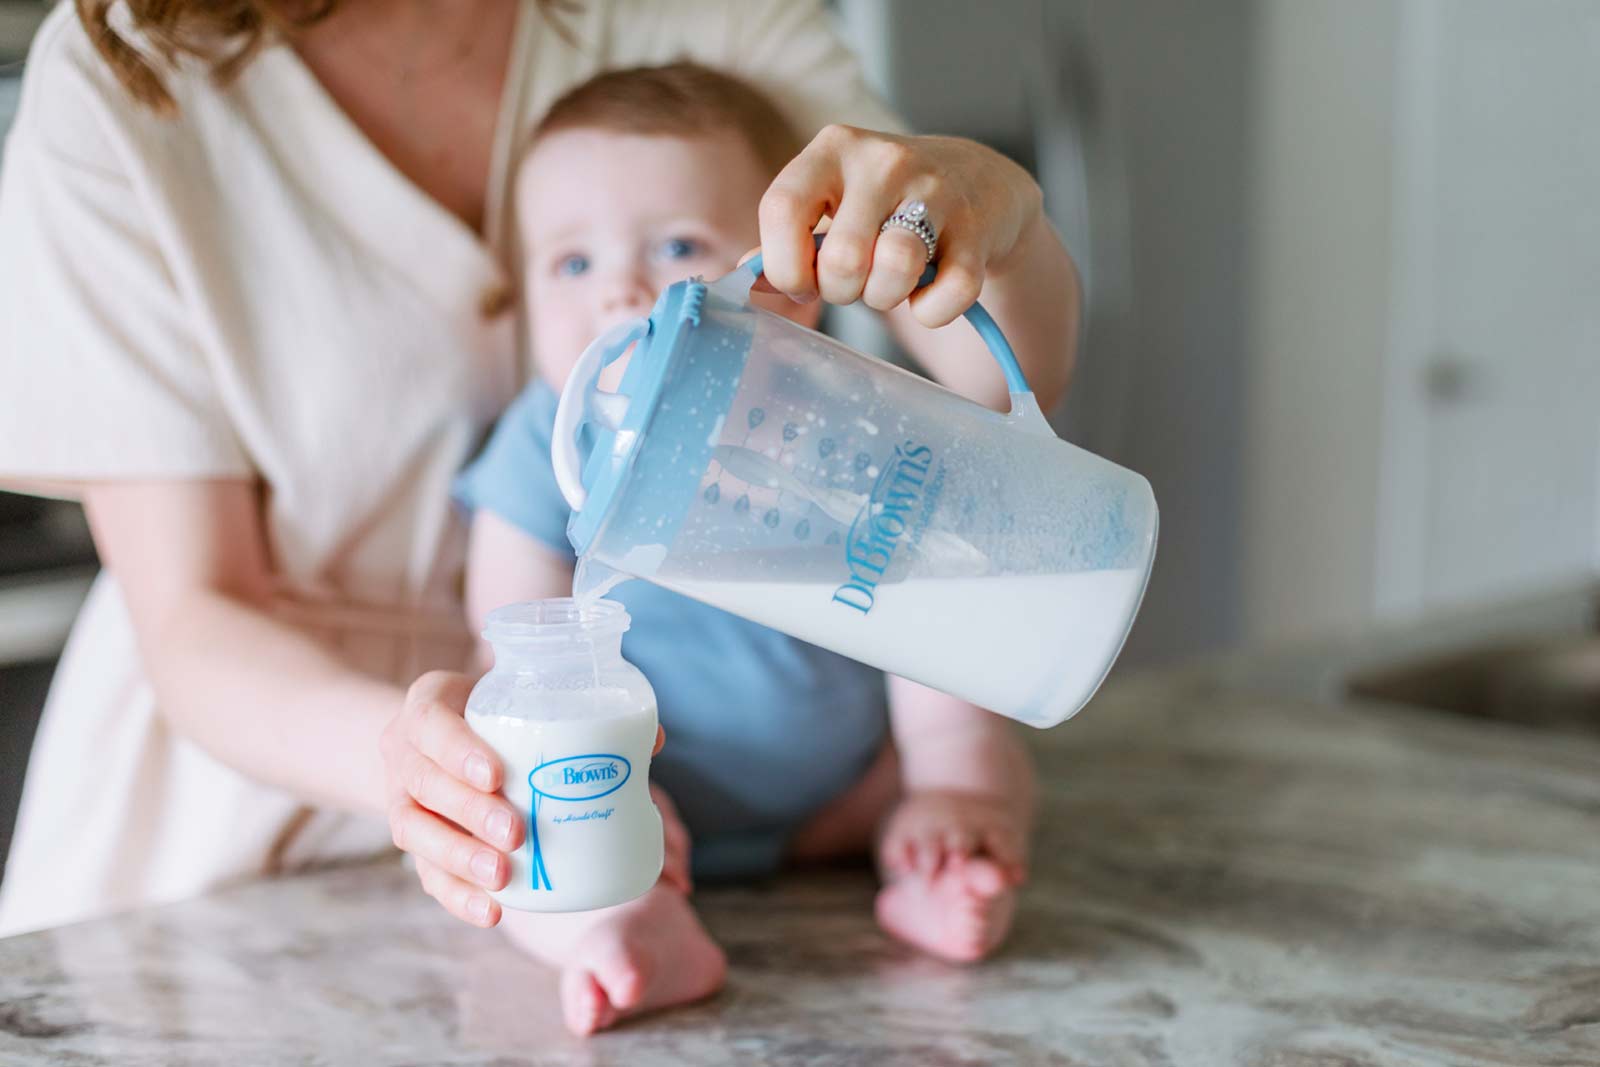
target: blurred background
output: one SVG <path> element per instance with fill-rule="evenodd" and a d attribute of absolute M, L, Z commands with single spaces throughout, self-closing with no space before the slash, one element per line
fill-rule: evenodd
<path fill-rule="evenodd" d="M 1120 671 L 1209 654 L 1343 634 L 1592 584 L 1600 559 L 1600 3 L 1570 0 L 835 0 L 837 19 L 883 94 L 920 130 L 979 137 L 1031 167 L 1086 277 L 1087 311 L 1079 375 L 1056 424 L 1064 436 L 1147 475 L 1162 506 L 1162 542 L 1147 600 Z M 94 562 L 74 508 L 0 494 L 0 857 L 49 669 Z M 0 0 L 0 132 L 14 107 L 25 46 L 46 5 L 35 0 Z M 845 313 L 836 329 L 864 346 L 878 344 L 871 319 Z"/>

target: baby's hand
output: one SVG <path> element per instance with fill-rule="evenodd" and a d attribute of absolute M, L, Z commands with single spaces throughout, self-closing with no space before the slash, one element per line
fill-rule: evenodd
<path fill-rule="evenodd" d="M 671 798 L 657 784 L 651 783 L 649 787 L 650 795 L 662 818 L 664 837 L 664 860 L 662 878 L 687 896 L 692 891 L 692 878 L 690 872 L 690 836 Z"/>
<path fill-rule="evenodd" d="M 913 873 L 930 877 L 937 874 L 949 859 L 982 855 L 992 859 L 1015 885 L 1025 880 L 1027 856 L 1026 830 L 1020 817 L 1004 800 L 991 795 L 953 791 L 921 791 L 908 794 L 885 823 L 878 854 L 886 875 L 892 878 Z"/>

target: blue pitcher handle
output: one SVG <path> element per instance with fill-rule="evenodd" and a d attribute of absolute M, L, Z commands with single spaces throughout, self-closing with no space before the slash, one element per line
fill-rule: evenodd
<path fill-rule="evenodd" d="M 977 301 L 963 315 L 974 327 L 1003 371 L 1010 393 L 1032 393 L 1009 343 L 992 317 Z M 750 289 L 762 274 L 763 254 L 758 250 L 755 255 L 737 268 L 724 281 L 733 281 L 743 295 L 747 296 Z M 918 289 L 932 283 L 937 271 L 936 264 L 929 264 L 918 283 Z M 825 233 L 814 234 L 815 245 L 820 249 Z"/>

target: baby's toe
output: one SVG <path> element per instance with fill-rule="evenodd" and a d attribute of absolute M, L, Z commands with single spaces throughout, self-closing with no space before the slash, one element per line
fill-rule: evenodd
<path fill-rule="evenodd" d="M 891 838 L 885 841 L 882 847 L 882 862 L 887 875 L 902 876 L 915 870 L 916 859 L 913 840 L 908 836 L 901 835 Z"/>
<path fill-rule="evenodd" d="M 994 860 L 981 856 L 967 856 L 953 866 L 952 875 L 958 879 L 969 896 L 985 901 L 998 897 L 1009 889 L 1011 881 L 1005 869 Z"/>
<path fill-rule="evenodd" d="M 603 989 L 611 1005 L 619 1011 L 629 1011 L 639 1006 L 649 981 L 645 959 L 642 954 L 631 952 L 623 946 L 604 955 L 594 963 L 593 972 L 596 980 Z"/>
<path fill-rule="evenodd" d="M 564 1021 L 571 1032 L 579 1036 L 587 1036 L 610 1025 L 615 1015 L 605 992 L 590 972 L 580 969 L 571 969 L 561 973 L 560 992 Z"/>

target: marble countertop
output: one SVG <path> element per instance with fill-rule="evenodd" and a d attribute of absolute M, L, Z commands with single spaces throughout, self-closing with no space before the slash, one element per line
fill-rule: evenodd
<path fill-rule="evenodd" d="M 730 985 L 714 1000 L 581 1041 L 562 1032 L 552 978 L 499 939 L 448 919 L 395 860 L 250 885 L 191 902 L 0 941 L 0 1064 L 235 1065 L 814 1065 L 1242 1065 L 1246 1067 L 1600 1065 L 1600 743 L 1405 708 L 1250 690 L 1231 671 L 1170 671 L 1117 680 L 1072 724 L 1032 737 L 1045 786 L 1036 867 L 1011 942 L 992 962 L 961 969 L 921 958 L 881 936 L 871 920 L 872 879 L 863 869 L 795 875 L 761 887 L 700 892 L 700 907 L 731 959 Z"/>

